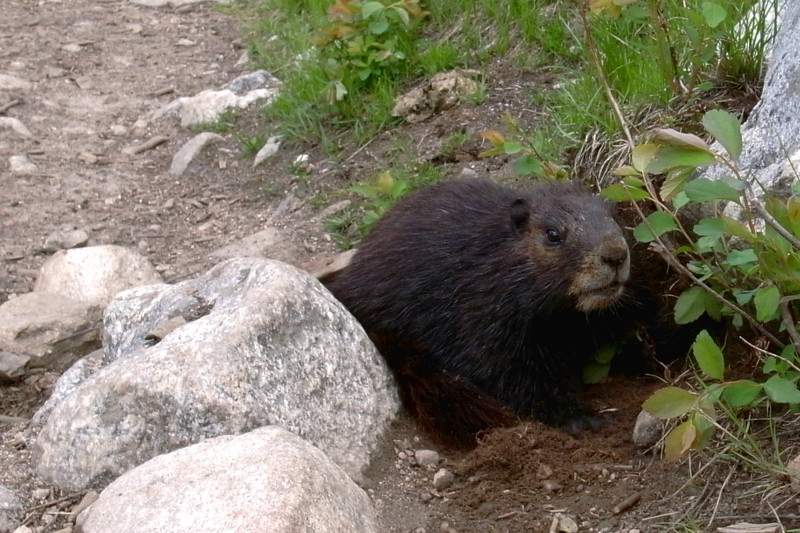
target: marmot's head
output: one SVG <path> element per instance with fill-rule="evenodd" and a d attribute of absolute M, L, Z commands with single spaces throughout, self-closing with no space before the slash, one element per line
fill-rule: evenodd
<path fill-rule="evenodd" d="M 539 286 L 546 291 L 565 293 L 572 299 L 577 310 L 586 312 L 599 310 L 613 305 L 621 295 L 630 273 L 630 258 L 628 246 L 621 229 L 614 219 L 608 203 L 572 184 L 555 183 L 532 189 L 529 195 L 517 198 L 511 205 L 511 217 L 514 228 L 522 236 L 523 254 L 533 265 Z"/>

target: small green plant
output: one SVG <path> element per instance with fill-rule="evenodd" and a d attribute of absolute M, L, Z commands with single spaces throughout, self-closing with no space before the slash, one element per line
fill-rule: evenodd
<path fill-rule="evenodd" d="M 800 358 L 800 338 L 797 321 L 800 311 L 800 198 L 796 189 L 788 199 L 779 199 L 766 193 L 762 203 L 735 163 L 742 150 L 741 130 L 737 119 L 727 112 L 715 110 L 705 114 L 702 121 L 705 130 L 723 146 L 728 155 L 715 153 L 701 137 L 668 129 L 655 130 L 654 142 L 637 145 L 632 152 L 631 165 L 619 169 L 622 181 L 603 190 L 603 194 L 610 199 L 644 201 L 654 209 L 647 217 L 636 202 L 642 221 L 634 230 L 635 240 L 652 245 L 672 267 L 692 281 L 693 285 L 678 296 L 674 309 L 674 318 L 679 325 L 693 322 L 705 313 L 716 320 L 727 319 L 737 328 L 747 326 L 771 345 L 774 351 L 761 350 L 765 355 L 761 370 L 765 380 L 726 380 L 724 353 L 706 331 L 700 332 L 692 348 L 695 360 L 704 379 L 710 380 L 699 393 L 671 386 L 656 392 L 643 407 L 659 418 L 686 418 L 665 439 L 665 454 L 676 459 L 706 444 L 717 427 L 718 406 L 731 411 L 768 402 L 788 405 L 795 410 L 800 404 Z M 688 231 L 681 223 L 680 211 L 690 204 L 700 205 L 708 216 L 701 219 Z M 729 174 L 719 180 L 692 177 L 697 168 L 712 164 L 722 164 Z M 723 205 L 735 205 L 739 211 L 738 217 L 723 209 Z M 658 187 L 652 175 L 664 176 Z"/>
<path fill-rule="evenodd" d="M 566 169 L 551 161 L 542 153 L 543 145 L 542 139 L 535 136 L 524 130 L 510 114 L 505 114 L 500 118 L 505 127 L 506 133 L 495 130 L 485 130 L 481 136 L 493 146 L 480 154 L 481 158 L 502 155 L 515 157 L 513 165 L 515 172 L 521 175 L 547 179 L 563 179 L 567 177 Z"/>
<path fill-rule="evenodd" d="M 402 179 L 395 179 L 389 170 L 381 173 L 375 183 L 368 185 L 359 185 L 353 186 L 353 190 L 369 202 L 369 206 L 365 210 L 361 219 L 362 227 L 366 229 L 372 226 L 394 203 L 405 195 L 409 189 L 409 181 Z"/>
<path fill-rule="evenodd" d="M 340 213 L 335 217 L 327 221 L 326 228 L 344 249 L 352 248 L 363 238 L 375 222 L 382 216 L 399 200 L 419 187 L 440 181 L 444 173 L 444 167 L 426 163 L 419 163 L 409 166 L 400 166 L 382 172 L 371 182 L 354 185 L 349 189 L 359 197 L 353 203 L 352 207 Z"/>
<path fill-rule="evenodd" d="M 394 77 L 401 74 L 414 51 L 415 41 L 412 29 L 412 21 L 424 17 L 427 13 L 419 6 L 419 0 L 401 0 L 394 2 L 383 1 L 338 0 L 327 9 L 332 24 L 323 29 L 318 37 L 311 41 L 319 50 L 322 69 L 330 80 L 327 92 L 327 100 L 331 104 L 341 101 L 348 95 L 370 86 L 381 77 Z"/>

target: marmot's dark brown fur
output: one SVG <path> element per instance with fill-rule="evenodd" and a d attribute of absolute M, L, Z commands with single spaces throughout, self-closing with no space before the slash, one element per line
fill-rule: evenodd
<path fill-rule="evenodd" d="M 591 426 L 596 420 L 574 395 L 574 382 L 605 334 L 599 322 L 608 321 L 630 275 L 629 249 L 607 203 L 572 184 L 552 183 L 521 192 L 480 180 L 455 180 L 425 188 L 399 202 L 377 222 L 356 253 L 350 265 L 327 282 L 328 288 L 357 318 L 372 337 L 399 379 L 410 408 L 446 437 L 459 441 L 485 427 L 507 424 L 519 417 L 534 417 L 546 423 L 575 431 Z"/>

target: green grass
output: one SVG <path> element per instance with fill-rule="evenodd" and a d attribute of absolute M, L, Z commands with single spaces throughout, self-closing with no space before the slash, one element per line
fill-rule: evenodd
<path fill-rule="evenodd" d="M 591 63 L 582 24 L 574 2 L 535 0 L 454 0 L 423 3 L 429 15 L 418 24 L 415 51 L 395 74 L 381 79 L 332 106 L 325 98 L 330 82 L 319 66 L 318 50 L 310 45 L 310 39 L 331 23 L 326 11 L 331 0 L 262 0 L 251 7 L 242 6 L 251 22 L 248 46 L 254 63 L 275 73 L 285 84 L 277 101 L 265 111 L 264 118 L 290 142 L 319 145 L 332 156 L 344 145 L 362 145 L 379 132 L 399 123 L 389 115 L 396 95 L 412 84 L 433 74 L 460 66 L 485 70 L 494 58 L 502 57 L 517 69 L 548 69 L 560 78 L 560 90 L 532 96 L 532 103 L 547 107 L 551 120 L 544 127 L 553 145 L 563 153 L 573 152 L 591 130 L 612 138 L 621 133 Z M 677 95 L 671 84 L 670 65 L 648 9 L 648 0 L 639 0 L 618 19 L 591 17 L 592 33 L 607 81 L 627 116 L 639 116 L 646 107 L 679 108 L 683 97 L 694 98 L 710 85 L 758 83 L 763 66 L 760 57 L 770 33 L 769 25 L 756 16 L 740 37 L 732 29 L 753 0 L 738 3 L 722 2 L 729 15 L 718 27 L 710 28 L 690 10 L 701 12 L 702 0 L 661 0 L 659 4 L 682 82 L 690 89 L 689 94 Z M 765 9 L 775 9 L 769 1 Z"/>
<path fill-rule="evenodd" d="M 356 185 L 347 191 L 341 191 L 342 196 L 350 196 L 354 199 L 351 206 L 325 221 L 326 229 L 332 236 L 342 250 L 353 248 L 366 234 L 377 219 L 398 200 L 418 188 L 440 181 L 446 173 L 446 167 L 425 163 L 416 164 L 399 164 Z"/>

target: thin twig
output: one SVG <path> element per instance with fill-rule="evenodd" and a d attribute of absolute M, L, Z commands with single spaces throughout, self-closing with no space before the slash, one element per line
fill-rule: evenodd
<path fill-rule="evenodd" d="M 788 302 L 782 299 L 779 303 L 779 308 L 781 312 L 782 319 L 787 331 L 793 342 L 797 350 L 800 350 L 800 336 L 795 326 L 795 321 L 788 306 Z"/>
<path fill-rule="evenodd" d="M 712 513 L 707 525 L 708 528 L 710 528 L 714 520 L 718 510 L 721 501 L 722 495 L 732 476 L 735 470 L 736 466 L 734 463 L 731 467 L 719 491 L 716 502 L 712 511 Z"/>
<path fill-rule="evenodd" d="M 795 363 L 788 359 L 783 357 L 780 355 L 759 347 L 745 339 L 743 336 L 738 339 L 749 347 L 765 355 L 773 357 L 787 364 L 794 370 L 800 373 L 800 368 Z"/>
<path fill-rule="evenodd" d="M 20 105 L 24 102 L 23 101 L 18 99 L 16 99 L 0 106 L 0 114 L 5 114 L 6 111 L 12 107 L 17 106 L 15 105 Z"/>
<path fill-rule="evenodd" d="M 785 348 L 785 343 L 782 342 L 753 317 L 743 309 L 720 294 L 703 281 L 696 277 L 692 272 L 673 256 L 669 250 L 663 244 L 659 238 L 657 238 L 658 246 L 663 248 L 663 250 L 655 249 L 667 263 L 688 278 L 695 284 L 699 286 L 724 305 L 738 313 L 747 320 L 749 324 L 776 345 L 781 348 Z"/>

